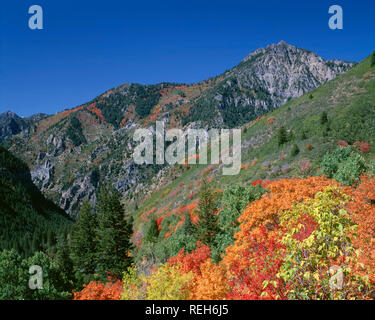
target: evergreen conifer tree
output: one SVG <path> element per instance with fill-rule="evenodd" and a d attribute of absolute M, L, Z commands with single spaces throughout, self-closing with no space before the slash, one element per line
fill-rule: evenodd
<path fill-rule="evenodd" d="M 298 155 L 300 151 L 300 150 L 297 144 L 294 144 L 291 151 L 291 156 L 294 157 Z"/>
<path fill-rule="evenodd" d="M 371 56 L 371 67 L 375 66 L 375 52 L 374 50 Z"/>
<path fill-rule="evenodd" d="M 284 126 L 283 126 L 278 130 L 277 137 L 278 141 L 278 145 L 280 146 L 284 144 L 288 141 L 287 134 L 287 132 Z"/>
<path fill-rule="evenodd" d="M 216 234 L 219 230 L 219 227 L 217 211 L 218 210 L 215 199 L 214 193 L 211 189 L 207 181 L 208 180 L 203 179 L 202 184 L 200 191 L 200 197 L 198 205 L 198 216 L 197 233 L 198 239 L 204 244 L 211 246 L 213 245 Z"/>
<path fill-rule="evenodd" d="M 89 202 L 85 201 L 82 206 L 80 210 L 80 214 L 78 220 L 75 224 L 71 237 L 71 256 L 76 270 L 85 274 L 93 274 L 96 269 L 96 262 L 97 242 L 96 235 L 97 221 L 96 214 L 91 206 Z"/>
<path fill-rule="evenodd" d="M 149 223 L 148 227 L 144 240 L 150 242 L 155 242 L 157 239 L 159 235 L 159 232 L 156 220 L 155 218 L 152 218 Z"/>
<path fill-rule="evenodd" d="M 320 124 L 324 124 L 328 122 L 328 116 L 326 111 L 323 111 L 321 115 L 320 121 L 322 123 Z"/>
<path fill-rule="evenodd" d="M 98 239 L 98 269 L 102 276 L 108 275 L 108 273 L 117 278 L 121 278 L 123 273 L 131 263 L 131 259 L 129 252 L 131 249 L 131 245 L 130 238 L 132 233 L 131 226 L 125 218 L 123 206 L 120 201 L 120 195 L 114 188 L 105 186 L 101 188 L 98 198 L 98 203 L 97 207 L 98 211 L 98 227 L 97 231 Z"/>
<path fill-rule="evenodd" d="M 189 212 L 185 212 L 184 215 L 184 222 L 182 226 L 182 231 L 184 235 L 192 235 L 195 233 L 196 229 L 194 225 L 191 220 Z"/>

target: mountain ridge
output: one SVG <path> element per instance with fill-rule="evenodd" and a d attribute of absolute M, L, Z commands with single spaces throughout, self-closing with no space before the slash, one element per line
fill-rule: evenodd
<path fill-rule="evenodd" d="M 235 127 L 251 121 L 276 108 L 294 96 L 307 92 L 350 68 L 353 64 L 343 62 L 327 65 L 322 58 L 306 50 L 282 42 L 277 45 L 270 45 L 266 54 L 258 54 L 218 76 L 194 84 L 188 85 L 165 82 L 153 85 L 123 84 L 107 91 L 87 103 L 72 109 L 68 109 L 40 120 L 21 133 L 12 137 L 10 144 L 10 150 L 21 157 L 30 166 L 34 183 L 45 193 L 54 199 L 59 206 L 71 214 L 76 213 L 81 200 L 87 198 L 96 202 L 96 188 L 105 181 L 110 182 L 127 197 L 131 199 L 134 195 L 146 189 L 151 180 L 159 179 L 171 169 L 165 166 L 144 167 L 135 165 L 132 161 L 132 151 L 135 145 L 132 139 L 132 133 L 135 128 L 154 126 L 156 120 L 165 122 L 167 128 L 192 126 L 199 127 Z M 283 64 L 289 65 L 284 75 L 279 74 Z M 304 70 L 303 77 L 298 76 L 298 67 Z M 315 68 L 310 70 L 309 61 L 315 62 Z M 295 54 L 294 60 L 289 58 Z"/>
<path fill-rule="evenodd" d="M 39 121 L 48 116 L 47 114 L 39 113 L 33 115 L 29 117 L 24 118 L 19 116 L 15 113 L 9 110 L 0 115 L 0 142 L 10 138 L 15 135 L 29 128 L 35 123 Z"/>

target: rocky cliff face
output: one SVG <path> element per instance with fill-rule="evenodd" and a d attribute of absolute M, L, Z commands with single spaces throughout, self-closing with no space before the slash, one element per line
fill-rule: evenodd
<path fill-rule="evenodd" d="M 217 77 L 191 85 L 167 83 L 144 86 L 137 84 L 126 84 L 110 90 L 84 105 L 47 117 L 36 117 L 32 127 L 12 127 L 10 122 L 15 116 L 7 115 L 7 125 L 2 125 L 2 136 L 13 136 L 13 143 L 10 150 L 24 159 L 31 168 L 33 182 L 46 194 L 70 214 L 75 214 L 81 201 L 86 198 L 95 203 L 97 188 L 104 183 L 110 183 L 121 192 L 128 201 L 134 201 L 137 197 L 141 200 L 166 180 L 169 175 L 178 174 L 166 166 L 136 166 L 131 158 L 134 145 L 132 134 L 135 129 L 141 127 L 152 127 L 156 120 L 164 120 L 167 127 L 205 127 L 209 126 L 234 127 L 250 121 L 294 98 L 326 82 L 349 69 L 353 64 L 337 60 L 333 61 L 326 61 L 314 53 L 288 44 L 283 41 L 255 51 L 245 58 L 240 64 Z M 13 135 L 23 129 L 19 135 Z"/>
<path fill-rule="evenodd" d="M 277 44 L 272 44 L 265 48 L 259 49 L 252 53 L 244 59 L 238 73 L 238 79 L 243 83 L 249 86 L 252 83 L 261 83 L 265 90 L 270 93 L 273 105 L 277 106 L 288 99 L 297 97 L 334 78 L 338 75 L 346 71 L 353 66 L 353 63 L 345 62 L 338 60 L 330 60 L 326 61 L 313 52 L 305 50 L 282 41 Z M 251 63 L 251 68 L 245 67 Z"/>

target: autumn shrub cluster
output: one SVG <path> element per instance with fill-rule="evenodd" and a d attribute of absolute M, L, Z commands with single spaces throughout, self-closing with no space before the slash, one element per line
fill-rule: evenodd
<path fill-rule="evenodd" d="M 124 273 L 121 297 L 125 299 L 192 299 L 196 300 L 237 299 L 265 300 L 290 299 L 372 299 L 375 282 L 375 177 L 368 175 L 362 176 L 358 184 L 347 186 L 325 176 L 265 181 L 250 188 L 258 188 L 258 194 L 252 189 L 240 188 L 223 191 L 223 207 L 219 214 L 219 223 L 233 231 L 224 233 L 211 244 L 196 243 L 195 249 L 187 251 L 183 249 L 164 263 L 155 266 L 146 273 L 134 266 Z M 100 298 L 120 298 L 118 291 L 112 293 L 113 287 L 101 286 L 97 283 L 92 283 L 81 292 L 75 294 L 75 298 L 87 297 Z M 339 153 L 348 151 L 348 159 L 352 153 L 341 147 Z M 218 252 L 216 246 L 219 242 L 222 246 Z M 91 288 L 96 288 L 98 293 L 92 293 Z M 324 169 L 334 168 L 328 165 Z"/>

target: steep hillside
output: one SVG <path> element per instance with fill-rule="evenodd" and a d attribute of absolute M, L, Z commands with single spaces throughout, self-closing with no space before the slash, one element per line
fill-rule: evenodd
<path fill-rule="evenodd" d="M 194 222 L 201 183 L 204 176 L 210 181 L 210 186 L 220 195 L 226 187 L 237 185 L 246 186 L 258 184 L 263 181 L 294 177 L 304 177 L 321 174 L 322 159 L 327 152 L 331 152 L 338 146 L 352 145 L 359 155 L 365 158 L 369 169 L 374 172 L 375 147 L 375 66 L 371 66 L 369 57 L 348 72 L 300 97 L 292 100 L 270 113 L 242 126 L 242 169 L 238 176 L 222 176 L 221 165 L 202 165 L 174 166 L 175 178 L 161 180 L 159 189 L 148 197 L 136 210 L 134 216 L 136 229 L 134 240 L 138 249 L 138 257 L 141 261 L 152 252 L 162 261 L 175 254 L 182 248 L 178 241 L 178 231 L 184 220 L 184 214 L 189 212 Z M 159 224 L 160 233 L 151 248 L 145 245 L 142 238 L 148 232 L 150 221 L 155 220 Z"/>
<path fill-rule="evenodd" d="M 112 183 L 125 197 L 125 201 L 134 201 L 137 197 L 141 199 L 158 185 L 179 172 L 164 166 L 136 166 L 132 159 L 133 146 L 132 135 L 135 128 L 154 126 L 156 120 L 163 120 L 168 128 L 195 126 L 233 127 L 253 120 L 287 101 L 304 93 L 331 79 L 350 68 L 353 64 L 340 61 L 325 61 L 313 53 L 282 42 L 254 52 L 244 59 L 239 65 L 219 76 L 191 85 L 168 83 L 152 85 L 125 84 L 106 92 L 88 103 L 43 119 L 36 126 L 31 126 L 27 135 L 21 134 L 14 136 L 11 142 L 10 150 L 22 158 L 30 167 L 33 181 L 40 189 L 70 214 L 76 214 L 81 199 L 88 198 L 95 203 L 97 187 L 104 181 Z"/>
<path fill-rule="evenodd" d="M 46 199 L 32 182 L 30 173 L 26 164 L 0 146 L 0 251 L 3 249 L 15 249 L 24 256 L 29 256 L 39 250 L 53 250 L 56 243 L 57 238 L 62 232 L 66 232 L 71 220 L 63 211 L 52 202 Z"/>

